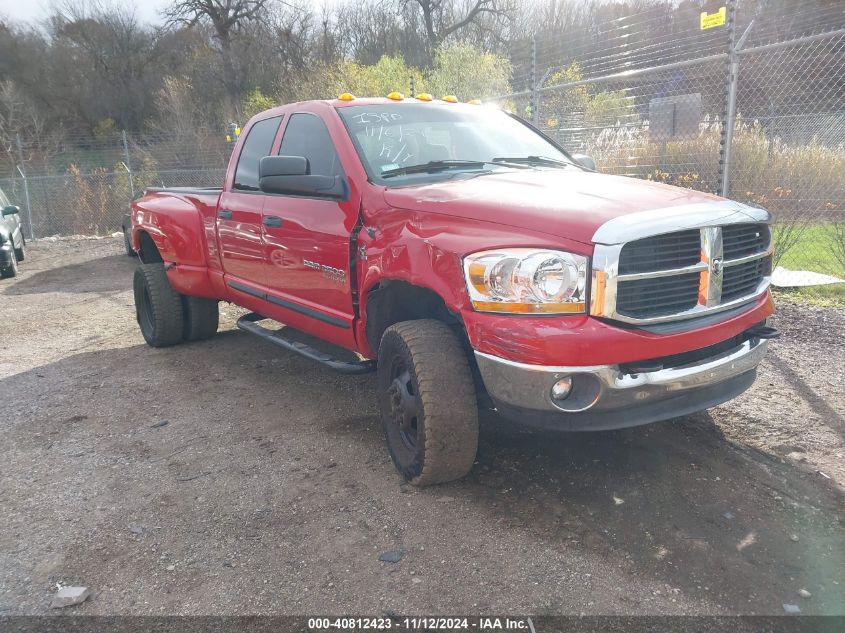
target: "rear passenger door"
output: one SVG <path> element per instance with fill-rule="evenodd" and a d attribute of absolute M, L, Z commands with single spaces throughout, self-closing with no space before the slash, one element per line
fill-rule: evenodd
<path fill-rule="evenodd" d="M 350 279 L 350 237 L 357 220 L 360 200 L 348 193 L 341 199 L 285 195 L 267 195 L 263 211 L 269 300 L 287 311 L 284 322 L 306 331 L 320 332 L 321 337 L 343 344 L 353 341 L 352 328 L 353 312 Z M 290 115 L 283 134 L 279 155 L 304 157 L 308 160 L 311 174 L 343 178 L 346 193 L 350 189 L 331 136 L 322 118 L 314 113 L 300 112 Z"/>
<path fill-rule="evenodd" d="M 256 286 L 266 286 L 265 255 L 262 227 L 262 213 L 265 196 L 260 192 L 258 182 L 258 170 L 260 158 L 271 154 L 282 117 L 278 116 L 258 121 L 246 131 L 247 135 L 240 151 L 233 182 L 222 194 L 218 206 L 217 231 L 224 272 L 228 275 Z"/>

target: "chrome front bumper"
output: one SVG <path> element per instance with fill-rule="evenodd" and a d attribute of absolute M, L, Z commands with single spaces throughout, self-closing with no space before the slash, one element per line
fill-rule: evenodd
<path fill-rule="evenodd" d="M 753 382 L 767 346 L 767 340 L 752 338 L 735 348 L 691 364 L 637 373 L 627 373 L 618 365 L 555 367 L 518 363 L 476 351 L 475 356 L 486 389 L 499 410 L 508 417 L 564 430 L 598 430 L 639 425 L 688 414 L 714 406 L 735 397 L 747 389 Z M 551 398 L 551 388 L 558 380 L 568 376 L 573 378 L 573 388 L 567 399 L 557 402 Z"/>

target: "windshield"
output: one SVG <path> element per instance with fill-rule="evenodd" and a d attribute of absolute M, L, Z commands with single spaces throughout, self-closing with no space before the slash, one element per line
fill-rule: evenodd
<path fill-rule="evenodd" d="M 456 173 L 476 172 L 493 169 L 513 169 L 515 165 L 495 165 L 493 161 L 509 163 L 502 159 L 537 157 L 552 159 L 542 166 L 553 166 L 555 161 L 572 162 L 569 158 L 554 145 L 531 129 L 500 110 L 479 106 L 465 106 L 450 104 L 421 103 L 417 104 L 390 104 L 344 107 L 338 109 L 371 180 L 388 185 L 399 185 L 454 177 Z M 438 168 L 428 171 L 403 169 L 438 162 Z"/>

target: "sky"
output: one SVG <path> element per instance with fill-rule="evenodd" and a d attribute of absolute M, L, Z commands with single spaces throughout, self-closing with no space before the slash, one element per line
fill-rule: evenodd
<path fill-rule="evenodd" d="M 0 0 L 0 16 L 15 21 L 25 21 L 40 20 L 46 17 L 50 12 L 50 8 L 56 0 Z M 138 17 L 144 22 L 160 22 L 159 15 L 160 8 L 168 4 L 168 0 L 137 0 L 133 2 L 119 2 L 115 0 L 114 4 L 122 4 L 135 7 Z"/>

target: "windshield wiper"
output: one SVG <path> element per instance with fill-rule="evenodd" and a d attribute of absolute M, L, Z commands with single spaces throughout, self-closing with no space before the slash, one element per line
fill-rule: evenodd
<path fill-rule="evenodd" d="M 552 166 L 563 167 L 568 167 L 574 165 L 571 162 L 554 158 L 542 156 L 530 155 L 532 156 L 516 157 L 498 157 L 493 159 L 493 162 L 498 163 L 508 163 L 534 165 Z"/>
<path fill-rule="evenodd" d="M 400 167 L 388 170 L 381 173 L 381 177 L 386 178 L 401 175 L 419 173 L 432 173 L 454 169 L 482 169 L 485 165 L 506 166 L 521 168 L 526 168 L 521 164 L 508 164 L 509 159 L 494 159 L 494 161 L 468 160 L 440 160 L 414 165 Z"/>

